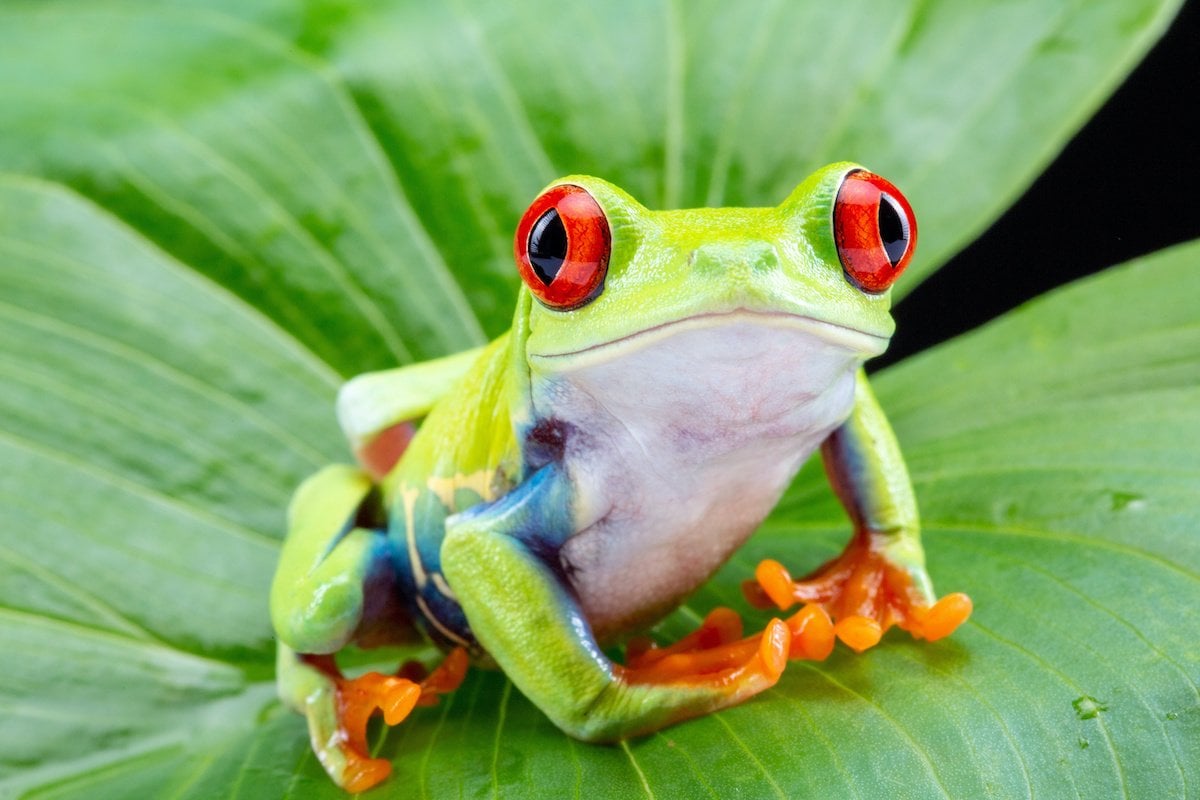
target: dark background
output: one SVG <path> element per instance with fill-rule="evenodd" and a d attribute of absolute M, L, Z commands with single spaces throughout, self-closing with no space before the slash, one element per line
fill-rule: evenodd
<path fill-rule="evenodd" d="M 1187 2 L 1171 28 L 1095 117 L 1091 119 L 1019 201 L 980 237 L 899 303 L 893 311 L 898 328 L 887 353 L 870 364 L 875 370 L 979 325 L 1056 286 L 1121 262 L 1200 236 L 1200 1 Z"/>

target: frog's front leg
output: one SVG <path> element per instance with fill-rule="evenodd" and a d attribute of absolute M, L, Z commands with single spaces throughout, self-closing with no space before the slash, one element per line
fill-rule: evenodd
<path fill-rule="evenodd" d="M 916 502 L 900 449 L 884 413 L 874 397 L 863 371 L 858 371 L 854 409 L 849 419 L 823 443 L 822 453 L 829 478 L 855 526 L 855 533 L 843 553 L 802 580 L 794 581 L 782 565 L 769 559 L 759 564 L 755 580 L 743 585 L 750 602 L 761 607 L 786 609 L 796 602 L 821 604 L 833 616 L 837 636 L 858 652 L 875 645 L 889 626 L 896 625 L 919 638 L 935 640 L 951 634 L 969 615 L 973 606 L 966 594 L 954 593 L 938 600 L 925 568 Z"/>
<path fill-rule="evenodd" d="M 559 564 L 558 549 L 575 532 L 571 518 L 570 485 L 558 464 L 549 464 L 500 500 L 450 517 L 441 555 L 443 570 L 465 612 L 476 637 L 520 690 L 560 728 L 579 739 L 605 742 L 648 731 L 739 702 L 775 684 L 791 650 L 792 630 L 781 620 L 773 620 L 762 634 L 740 640 L 740 623 L 713 616 L 681 649 L 649 653 L 643 648 L 625 667 L 612 663 L 601 650 Z"/>
<path fill-rule="evenodd" d="M 466 670 L 466 654 L 456 650 L 428 677 L 413 674 L 385 675 L 373 672 L 352 679 L 342 676 L 333 655 L 347 644 L 374 645 L 403 642 L 417 638 L 407 613 L 400 607 L 395 590 L 390 541 L 381 529 L 382 518 L 370 479 L 359 469 L 338 465 L 325 468 L 300 486 L 289 509 L 289 529 L 271 591 L 271 615 L 278 639 L 277 682 L 283 702 L 306 716 L 313 750 L 334 781 L 350 791 L 360 792 L 386 778 L 392 768 L 388 761 L 369 756 L 366 738 L 367 719 L 378 711 L 390 726 L 401 722 L 418 702 L 430 703 L 438 694 L 455 688 Z"/>

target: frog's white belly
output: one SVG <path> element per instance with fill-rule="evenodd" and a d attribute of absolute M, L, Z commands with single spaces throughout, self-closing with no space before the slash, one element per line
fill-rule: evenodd
<path fill-rule="evenodd" d="M 534 360 L 534 402 L 554 409 L 554 417 L 571 424 L 564 461 L 576 488 L 574 513 L 579 532 L 566 543 L 560 554 L 587 616 L 601 640 L 659 618 L 712 574 L 763 520 L 806 458 L 847 417 L 853 405 L 854 375 L 869 345 L 881 350 L 876 339 L 792 316 L 736 313 L 685 321 L 640 340 L 614 344 L 622 352 L 557 364 L 551 378 L 547 360 Z"/>

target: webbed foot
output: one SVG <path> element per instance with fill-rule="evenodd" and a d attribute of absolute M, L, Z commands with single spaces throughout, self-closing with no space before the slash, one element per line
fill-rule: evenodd
<path fill-rule="evenodd" d="M 408 665 L 397 675 L 384 675 L 375 671 L 353 678 L 343 676 L 331 656 L 304 656 L 304 661 L 324 674 L 332 686 L 336 723 L 330 728 L 312 724 L 322 718 L 310 712 L 310 731 L 313 736 L 314 749 L 326 770 L 337 783 L 349 792 L 358 793 L 367 790 L 387 778 L 392 770 L 389 760 L 370 757 L 366 725 L 376 712 L 381 713 L 386 724 L 393 727 L 406 719 L 416 705 L 434 705 L 440 695 L 454 690 L 463 680 L 467 667 L 467 655 L 460 647 L 447 655 L 442 664 L 426 677 L 420 678 L 413 667 Z"/>
<path fill-rule="evenodd" d="M 727 608 L 717 608 L 709 614 L 695 631 L 669 646 L 656 646 L 649 638 L 632 639 L 627 646 L 626 665 L 620 674 L 628 683 L 690 683 L 727 687 L 731 693 L 747 697 L 775 684 L 789 659 L 805 658 L 819 660 L 827 657 L 833 646 L 833 626 L 825 611 L 810 604 L 787 620 L 774 619 L 758 634 L 744 637 L 742 620 L 737 613 Z"/>
<path fill-rule="evenodd" d="M 835 622 L 833 628 L 835 635 L 858 653 L 877 644 L 886 630 L 895 625 L 917 637 L 933 641 L 949 635 L 970 616 L 972 605 L 970 598 L 962 593 L 955 593 L 936 599 L 924 568 L 903 565 L 888 557 L 889 537 L 867 532 L 856 534 L 841 555 L 827 563 L 803 580 L 794 580 L 782 565 L 772 560 L 763 560 L 755 570 L 755 580 L 744 582 L 743 589 L 748 601 L 757 607 L 786 609 L 798 602 L 816 604 L 825 609 Z"/>
<path fill-rule="evenodd" d="M 778 619 L 772 620 L 761 633 L 741 638 L 741 621 L 729 609 L 719 609 L 708 616 L 696 632 L 668 647 L 646 646 L 643 640 L 635 640 L 625 667 L 617 667 L 617 677 L 628 685 L 651 684 L 718 688 L 732 697 L 740 699 L 751 696 L 774 685 L 782 674 L 790 651 L 791 633 L 787 625 Z"/>

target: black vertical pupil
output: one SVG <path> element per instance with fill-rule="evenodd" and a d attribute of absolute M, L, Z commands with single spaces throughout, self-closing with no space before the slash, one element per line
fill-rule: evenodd
<path fill-rule="evenodd" d="M 556 209 L 551 208 L 540 216 L 531 230 L 527 247 L 530 263 L 539 279 L 547 286 L 555 279 L 566 257 L 568 242 L 565 228 Z"/>
<path fill-rule="evenodd" d="M 884 191 L 881 195 L 877 217 L 877 222 L 882 242 L 891 265 L 895 267 L 903 257 L 908 245 L 909 233 L 907 221 L 896 200 Z"/>

